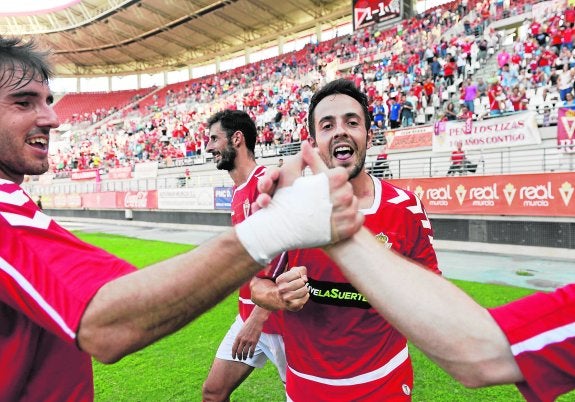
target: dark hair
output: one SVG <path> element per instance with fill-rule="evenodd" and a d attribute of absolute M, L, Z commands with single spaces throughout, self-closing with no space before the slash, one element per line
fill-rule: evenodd
<path fill-rule="evenodd" d="M 243 135 L 248 151 L 254 156 L 257 133 L 257 129 L 255 123 L 247 113 L 243 111 L 227 109 L 226 110 L 218 112 L 211 116 L 208 120 L 208 128 L 217 123 L 220 122 L 222 129 L 226 132 L 228 141 L 236 131 L 241 131 Z"/>
<path fill-rule="evenodd" d="M 0 88 L 9 84 L 16 89 L 24 87 L 29 83 L 34 80 L 41 82 L 46 82 L 52 77 L 53 73 L 48 61 L 49 52 L 39 50 L 33 38 L 25 43 L 21 37 L 4 37 L 0 36 Z M 19 77 L 16 82 L 10 83 L 17 74 Z"/>
<path fill-rule="evenodd" d="M 369 131 L 371 122 L 368 106 L 368 101 L 367 96 L 358 89 L 351 81 L 344 79 L 337 79 L 327 84 L 315 93 L 311 99 L 308 114 L 308 128 L 310 136 L 315 140 L 314 111 L 320 101 L 331 95 L 340 94 L 349 96 L 357 101 L 361 105 L 364 115 L 364 122 L 366 131 Z"/>

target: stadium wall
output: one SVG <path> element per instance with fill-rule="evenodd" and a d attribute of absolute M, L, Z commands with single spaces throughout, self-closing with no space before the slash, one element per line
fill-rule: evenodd
<path fill-rule="evenodd" d="M 573 218 L 543 217 L 457 216 L 447 216 L 429 215 L 434 229 L 435 239 L 440 240 L 458 241 L 463 243 L 470 242 L 504 245 L 533 246 L 575 250 L 575 222 Z M 229 211 L 170 211 L 148 210 L 102 210 L 70 209 L 44 210 L 49 215 L 57 219 L 72 217 L 78 219 L 101 219 L 113 221 L 133 221 L 149 223 L 165 223 L 223 227 L 231 225 Z"/>

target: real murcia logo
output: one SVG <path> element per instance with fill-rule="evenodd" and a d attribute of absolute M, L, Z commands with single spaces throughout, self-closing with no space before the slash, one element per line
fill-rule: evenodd
<path fill-rule="evenodd" d="M 243 207 L 244 219 L 248 217 L 250 213 L 250 209 L 251 205 L 248 199 L 245 199 L 243 203 Z"/>
<path fill-rule="evenodd" d="M 409 386 L 410 385 L 404 384 L 402 385 L 402 389 L 405 395 L 409 395 L 411 394 L 411 390 Z"/>
<path fill-rule="evenodd" d="M 575 189 L 574 188 L 572 184 L 568 182 L 564 182 L 559 189 L 560 194 L 565 205 L 566 206 L 570 205 L 569 204 Z"/>
<path fill-rule="evenodd" d="M 424 193 L 424 192 L 423 188 L 419 185 L 415 188 L 414 193 L 419 199 L 423 199 Z"/>
<path fill-rule="evenodd" d="M 512 183 L 508 183 L 505 187 L 503 191 L 504 195 L 509 206 L 511 206 L 512 203 L 516 193 L 516 190 Z"/>
<path fill-rule="evenodd" d="M 570 140 L 572 139 L 575 131 L 575 116 L 570 116 L 566 115 L 561 117 L 561 121 L 569 139 Z"/>
<path fill-rule="evenodd" d="M 460 206 L 462 205 L 466 195 L 467 191 L 465 187 L 466 186 L 460 185 L 456 188 L 455 193 L 459 202 Z"/>
<path fill-rule="evenodd" d="M 379 242 L 383 243 L 386 248 L 391 248 L 392 243 L 389 242 L 389 239 L 387 235 L 382 232 L 378 233 L 380 234 L 375 235 L 375 237 Z"/>

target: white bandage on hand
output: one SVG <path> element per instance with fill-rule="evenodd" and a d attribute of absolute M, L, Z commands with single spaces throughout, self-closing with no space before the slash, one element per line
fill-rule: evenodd
<path fill-rule="evenodd" d="M 331 220 L 332 204 L 330 200 L 329 181 L 325 173 L 299 178 L 291 186 L 279 189 L 274 195 L 269 206 L 257 212 L 235 227 L 238 238 L 253 259 L 262 265 L 266 265 L 274 257 L 283 251 L 301 248 L 306 248 L 324 245 L 331 242 Z"/>

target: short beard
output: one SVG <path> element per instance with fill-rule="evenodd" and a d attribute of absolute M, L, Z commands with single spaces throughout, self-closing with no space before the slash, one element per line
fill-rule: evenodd
<path fill-rule="evenodd" d="M 364 168 L 365 162 L 362 162 L 362 163 L 354 165 L 351 171 L 350 171 L 348 180 L 352 179 L 356 177 L 361 173 Z"/>
<path fill-rule="evenodd" d="M 235 160 L 237 155 L 237 151 L 233 146 L 229 144 L 226 149 L 220 152 L 220 160 L 218 161 L 216 166 L 218 170 L 225 170 L 229 172 L 235 168 Z"/>

